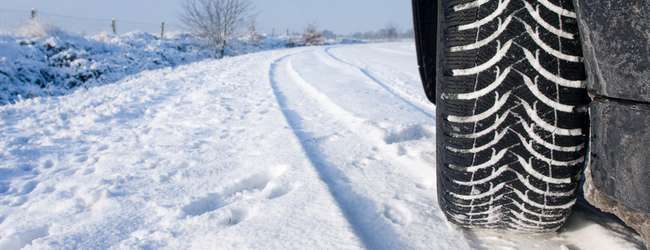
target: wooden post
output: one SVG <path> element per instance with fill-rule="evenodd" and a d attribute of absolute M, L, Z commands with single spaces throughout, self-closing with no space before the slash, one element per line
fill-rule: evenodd
<path fill-rule="evenodd" d="M 36 9 L 31 9 L 31 20 L 35 20 L 37 16 L 37 13 Z"/>
<path fill-rule="evenodd" d="M 164 39 L 165 27 L 165 22 L 162 22 L 161 25 L 161 30 L 160 39 L 162 40 Z"/>
<path fill-rule="evenodd" d="M 113 17 L 111 25 L 113 34 L 116 35 L 117 35 L 117 32 L 116 21 Z"/>

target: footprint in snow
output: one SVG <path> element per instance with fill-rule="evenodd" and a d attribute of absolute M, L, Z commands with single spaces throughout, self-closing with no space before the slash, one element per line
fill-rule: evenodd
<path fill-rule="evenodd" d="M 395 224 L 404 226 L 410 224 L 413 216 L 409 208 L 401 201 L 394 200 L 384 205 L 384 214 L 383 212 L 384 217 L 391 221 L 391 222 Z"/>
<path fill-rule="evenodd" d="M 270 200 L 276 199 L 286 195 L 295 189 L 297 185 L 275 184 L 272 185 L 268 187 L 269 191 L 267 197 Z"/>
<path fill-rule="evenodd" d="M 193 217 L 195 216 L 199 216 L 206 213 L 216 210 L 226 205 L 226 203 L 219 194 L 209 194 L 196 200 L 185 206 L 182 209 L 185 215 Z"/>
<path fill-rule="evenodd" d="M 33 172 L 31 171 L 35 169 L 35 167 L 29 164 L 21 164 L 18 168 L 24 172 Z"/>
<path fill-rule="evenodd" d="M 0 249 L 21 249 L 26 246 L 32 244 L 33 241 L 37 239 L 49 236 L 49 229 L 46 225 L 41 227 L 39 227 L 10 234 L 0 239 Z"/>
<path fill-rule="evenodd" d="M 14 197 L 13 199 L 9 201 L 8 205 L 12 207 L 17 207 L 21 206 L 26 203 L 28 199 L 24 196 L 17 196 L 19 197 Z"/>
<path fill-rule="evenodd" d="M 36 188 L 39 183 L 35 181 L 28 181 L 27 183 L 23 184 L 23 185 L 19 192 L 20 195 L 26 195 L 30 193 Z"/>
<path fill-rule="evenodd" d="M 44 169 L 48 169 L 53 167 L 54 166 L 54 162 L 52 160 L 48 159 L 49 160 L 45 160 L 42 164 L 42 166 Z"/>
<path fill-rule="evenodd" d="M 236 209 L 232 209 L 229 211 L 229 215 L 225 221 L 225 224 L 232 226 L 236 225 L 244 221 L 250 217 L 250 213 L 248 209 L 244 208 L 238 208 Z"/>
<path fill-rule="evenodd" d="M 284 166 L 270 171 L 259 173 L 246 178 L 241 179 L 215 193 L 208 194 L 193 201 L 182 208 L 183 213 L 188 217 L 193 217 L 198 216 L 215 211 L 242 200 L 257 199 L 262 198 L 269 199 L 276 199 L 287 194 L 293 190 L 293 186 L 288 186 L 276 183 L 275 180 L 283 175 L 288 168 Z M 246 218 L 246 216 L 236 216 L 232 215 L 234 221 L 242 221 L 236 218 Z M 241 209 L 236 211 L 236 215 L 244 214 Z"/>
<path fill-rule="evenodd" d="M 84 163 L 88 161 L 89 159 L 87 155 L 81 155 L 76 158 L 76 162 L 80 163 Z"/>
<path fill-rule="evenodd" d="M 93 174 L 95 171 L 95 169 L 91 167 L 84 169 L 82 174 L 85 176 Z"/>
<path fill-rule="evenodd" d="M 100 152 L 105 151 L 109 149 L 109 146 L 107 145 L 99 145 L 96 150 L 98 152 Z M 145 130 L 144 134 L 148 134 L 149 133 L 151 129 L 150 128 L 146 130 Z"/>
<path fill-rule="evenodd" d="M 396 144 L 404 142 L 420 140 L 424 139 L 433 138 L 435 135 L 433 128 L 419 124 L 414 125 L 403 128 L 394 130 L 390 132 L 385 136 L 384 140 L 386 144 Z"/>

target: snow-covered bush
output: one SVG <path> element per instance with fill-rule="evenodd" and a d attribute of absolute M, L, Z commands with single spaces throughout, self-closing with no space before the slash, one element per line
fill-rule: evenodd
<path fill-rule="evenodd" d="M 104 34 L 93 37 L 84 37 L 72 35 L 56 29 L 44 29 L 35 24 L 30 24 L 29 29 L 18 36 L 0 36 L 0 104 L 6 104 L 21 98 L 29 98 L 38 96 L 61 95 L 81 86 L 113 82 L 135 73 L 145 70 L 174 66 L 207 58 L 211 55 L 205 51 L 199 41 L 185 36 L 180 36 L 167 40 L 162 41 L 155 37 L 146 33 L 131 33 L 121 36 L 111 36 Z"/>
<path fill-rule="evenodd" d="M 68 33 L 58 28 L 33 21 L 26 25 L 15 34 L 0 34 L 0 106 L 22 99 L 43 96 L 53 96 L 64 95 L 80 87 L 89 87 L 114 82 L 142 71 L 176 66 L 212 58 L 215 50 L 208 42 L 193 35 L 182 33 L 174 34 L 163 40 L 149 33 L 133 32 L 117 36 L 105 33 L 92 36 L 82 36 Z M 265 50 L 298 46 L 324 44 L 323 38 L 317 32 L 306 42 L 296 42 L 305 37 L 267 37 L 259 35 L 253 39 L 245 36 L 230 40 L 224 52 L 227 57 Z M 331 45 L 337 41 L 328 41 Z"/>
<path fill-rule="evenodd" d="M 41 96 L 51 96 L 64 95 L 77 88 L 114 82 L 142 71 L 175 66 L 212 58 L 214 51 L 202 40 L 188 34 L 176 34 L 164 40 L 148 33 L 134 32 L 118 36 L 104 33 L 86 37 L 67 33 L 55 27 L 44 25 L 37 22 L 31 22 L 14 35 L 0 35 L 0 105 L 12 103 L 20 99 Z M 225 51 L 226 56 L 230 56 L 271 49 L 287 47 L 288 40 L 261 37 L 259 41 L 251 41 L 245 38 L 232 40 Z"/>

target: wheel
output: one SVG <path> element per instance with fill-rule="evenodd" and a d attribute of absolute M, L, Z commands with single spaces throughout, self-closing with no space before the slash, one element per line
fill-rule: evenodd
<path fill-rule="evenodd" d="M 588 133 L 588 115 L 585 108 L 589 101 L 585 85 L 586 78 L 576 17 L 571 0 L 450 0 L 439 2 L 438 64 L 437 85 L 437 146 L 438 200 L 450 222 L 466 227 L 500 228 L 536 232 L 556 231 L 565 223 L 576 200 L 577 186 L 585 161 Z"/>

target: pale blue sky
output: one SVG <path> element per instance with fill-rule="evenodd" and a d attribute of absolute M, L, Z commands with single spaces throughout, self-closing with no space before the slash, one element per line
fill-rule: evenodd
<path fill-rule="evenodd" d="M 258 13 L 258 24 L 261 30 L 268 32 L 273 28 L 281 32 L 288 28 L 297 31 L 302 30 L 307 23 L 313 22 L 318 24 L 321 28 L 330 29 L 340 33 L 350 33 L 356 31 L 366 31 L 380 28 L 391 22 L 397 24 L 401 29 L 411 28 L 410 1 L 406 0 L 252 0 Z M 2 0 L 0 7 L 0 22 L 10 22 L 16 19 L 22 19 L 25 14 L 18 12 L 2 12 L 1 9 L 16 10 L 24 10 L 35 8 L 46 14 L 47 12 L 70 16 L 90 17 L 100 19 L 106 19 L 115 18 L 119 20 L 127 20 L 145 22 L 141 24 L 131 22 L 126 29 L 153 26 L 145 23 L 158 23 L 163 20 L 169 23 L 179 23 L 177 18 L 181 10 L 181 4 L 183 0 Z M 106 28 L 105 20 L 85 20 L 54 16 L 49 18 L 60 26 L 68 27 L 72 29 L 83 29 L 92 32 L 99 27 Z"/>

